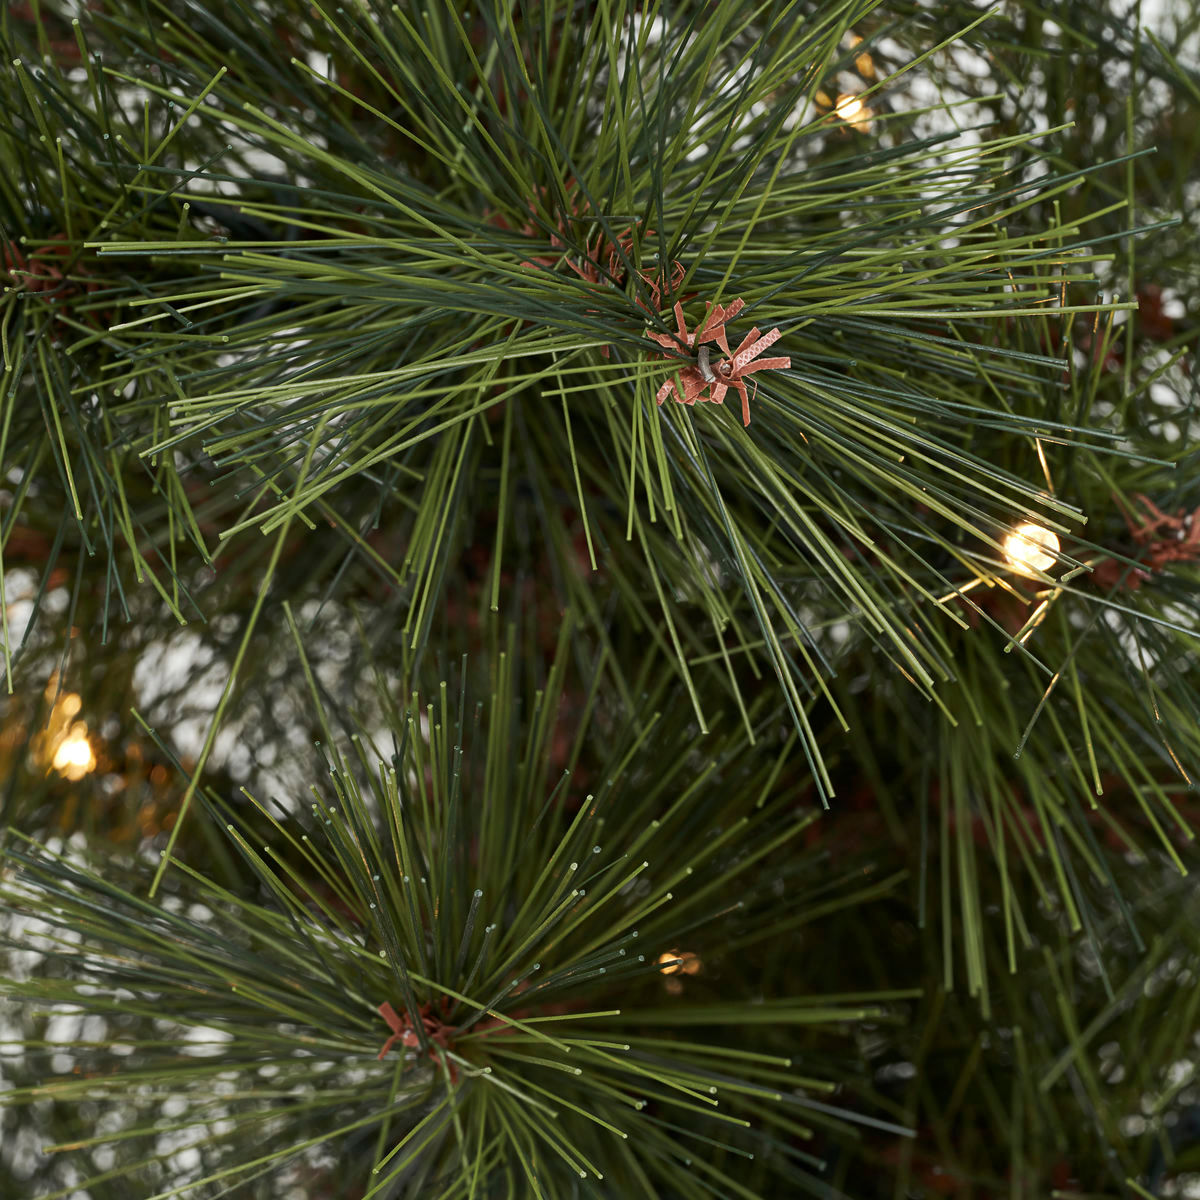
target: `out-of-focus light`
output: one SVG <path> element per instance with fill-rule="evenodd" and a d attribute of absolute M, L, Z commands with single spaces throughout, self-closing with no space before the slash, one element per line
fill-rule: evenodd
<path fill-rule="evenodd" d="M 868 52 L 864 51 L 858 54 L 855 59 L 855 69 L 866 79 L 873 79 L 875 75 L 875 68 L 873 60 Z M 849 44 L 852 49 L 861 44 L 862 38 L 852 32 L 849 36 Z"/>
<path fill-rule="evenodd" d="M 657 960 L 661 972 L 668 975 L 681 974 L 694 975 L 699 972 L 701 964 L 698 956 L 690 952 L 681 952 L 672 950 L 660 954 Z"/>
<path fill-rule="evenodd" d="M 835 115 L 852 128 L 865 132 L 870 129 L 873 112 L 858 96 L 850 94 L 843 94 L 838 97 L 834 110 Z"/>
<path fill-rule="evenodd" d="M 95 769 L 97 760 L 87 735 L 87 725 L 83 722 L 75 722 L 62 740 L 55 749 L 51 766 L 69 780 L 76 781 Z"/>
<path fill-rule="evenodd" d="M 46 688 L 47 699 L 53 702 L 46 726 L 34 736 L 32 748 L 36 761 L 48 770 L 53 770 L 73 782 L 96 770 L 98 763 L 86 721 L 76 719 L 83 706 L 79 693 L 65 692 L 56 695 L 58 687 L 57 677 L 52 677 Z"/>
<path fill-rule="evenodd" d="M 1003 550 L 1013 570 L 1020 574 L 1031 577 L 1037 572 L 1044 572 L 1055 563 L 1060 544 L 1057 535 L 1052 531 L 1032 523 L 1024 523 L 1007 535 L 1003 543 Z"/>

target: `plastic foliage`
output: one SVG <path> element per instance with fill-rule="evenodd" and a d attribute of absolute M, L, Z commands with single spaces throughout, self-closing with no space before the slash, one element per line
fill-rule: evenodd
<path fill-rule="evenodd" d="M 301 1180 L 340 1196 L 556 1196 L 767 1195 L 771 1186 L 828 1196 L 810 1141 L 851 1137 L 856 1124 L 887 1129 L 855 1076 L 846 1035 L 856 1022 L 894 1023 L 909 993 L 755 995 L 755 975 L 787 932 L 896 884 L 835 871 L 798 843 L 818 813 L 768 791 L 780 764 L 717 732 L 696 752 L 692 720 L 660 662 L 644 706 L 620 720 L 591 704 L 568 740 L 602 739 L 612 758 L 586 794 L 555 764 L 567 663 L 563 652 L 536 693 L 517 684 L 519 658 L 510 646 L 472 686 L 464 677 L 395 703 L 387 729 L 324 739 L 327 773 L 312 789 L 311 817 L 278 815 L 249 796 L 241 814 L 216 794 L 200 793 L 243 864 L 242 882 L 230 888 L 177 861 L 159 903 L 142 899 L 137 872 L 87 866 L 86 843 L 13 846 L 3 900 L 25 928 L 15 945 L 46 967 L 17 973 L 9 988 L 35 1025 L 22 1053 L 37 1082 L 4 1090 L 6 1106 L 53 1101 L 65 1129 L 38 1192 L 48 1200 L 106 1184 L 150 1196 L 276 1195 Z"/>
<path fill-rule="evenodd" d="M 244 509 L 217 537 L 270 535 L 258 602 L 273 584 L 278 555 L 311 525 L 330 521 L 410 600 L 405 625 L 415 646 L 425 640 L 456 554 L 479 519 L 495 520 L 488 599 L 496 607 L 519 494 L 531 494 L 545 541 L 567 547 L 582 532 L 578 566 L 560 581 L 577 610 L 588 612 L 588 574 L 609 571 L 645 633 L 669 647 L 702 727 L 712 718 L 698 672 L 745 710 L 739 663 L 775 674 L 824 798 L 832 787 L 809 713 L 832 700 L 830 662 L 813 627 L 834 614 L 853 620 L 888 665 L 928 698 L 954 673 L 930 628 L 944 618 L 932 601 L 948 582 L 917 542 L 895 542 L 894 510 L 928 505 L 949 536 L 963 533 L 966 570 L 989 559 L 1012 524 L 1032 517 L 1065 534 L 1083 515 L 1028 475 L 998 467 L 971 445 L 980 427 L 999 440 L 1114 444 L 1038 401 L 1038 381 L 1062 368 L 1052 353 L 1012 354 L 991 337 L 998 323 L 1114 309 L 1070 292 L 1106 254 L 1102 244 L 1048 218 L 1026 224 L 1029 206 L 1067 193 L 1099 165 L 1030 175 L 1013 157 L 1052 143 L 1057 131 L 959 139 L 957 130 L 914 137 L 918 113 L 888 114 L 870 141 L 816 96 L 855 56 L 847 32 L 875 7 L 683 5 L 652 17 L 619 4 L 528 14 L 489 4 L 463 18 L 456 6 L 353 5 L 334 10 L 296 1 L 266 16 L 241 2 L 148 24 L 122 6 L 96 5 L 79 27 L 90 49 L 75 85 L 27 71 L 16 108 L 20 150 L 53 171 L 37 121 L 53 86 L 56 110 L 130 88 L 139 107 L 104 106 L 114 140 L 142 150 L 128 191 L 175 233 L 89 225 L 82 246 L 129 274 L 109 334 L 128 346 L 101 407 L 140 463 L 211 462 Z M 722 407 L 654 404 L 673 372 L 695 368 L 646 336 L 674 333 L 662 309 L 678 301 L 693 324 L 703 303 L 730 305 L 745 303 L 729 334 L 743 344 L 754 325 L 777 332 L 775 368 L 758 373 L 753 425 Z M 872 92 L 898 86 L 959 35 L 950 29 L 938 44 L 872 85 Z M 384 520 L 403 546 L 394 561 L 372 550 L 367 535 Z M 844 551 L 890 543 L 869 573 Z M 998 389 L 1013 398 L 1003 412 L 979 397 Z M 178 502 L 167 517 L 182 534 L 189 509 Z M 80 124 L 97 160 L 104 143 Z M 196 206 L 218 233 L 196 229 Z"/>

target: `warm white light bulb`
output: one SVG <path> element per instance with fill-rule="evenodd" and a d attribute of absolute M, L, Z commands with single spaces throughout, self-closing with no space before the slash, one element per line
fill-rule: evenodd
<path fill-rule="evenodd" d="M 96 758 L 86 733 L 86 726 L 80 729 L 81 723 L 77 723 L 68 736 L 60 743 L 55 751 L 52 763 L 53 768 L 71 780 L 76 782 L 96 767 Z"/>
<path fill-rule="evenodd" d="M 873 113 L 858 96 L 851 94 L 841 94 L 837 99 L 834 109 L 835 115 L 853 128 L 865 131 L 869 130 Z"/>
<path fill-rule="evenodd" d="M 1036 572 L 1045 572 L 1055 563 L 1060 544 L 1057 535 L 1052 531 L 1032 523 L 1026 523 L 1019 526 L 1006 537 L 1003 543 L 1004 552 L 1013 570 L 1022 575 L 1033 577 Z"/>
<path fill-rule="evenodd" d="M 689 951 L 680 952 L 672 950 L 659 955 L 657 961 L 661 973 L 671 975 L 681 973 L 694 976 L 700 969 L 700 961 L 697 955 Z"/>
<path fill-rule="evenodd" d="M 659 955 L 657 961 L 660 971 L 665 974 L 675 974 L 679 972 L 681 968 L 680 962 L 678 961 L 681 957 L 677 951 L 668 951 Z"/>

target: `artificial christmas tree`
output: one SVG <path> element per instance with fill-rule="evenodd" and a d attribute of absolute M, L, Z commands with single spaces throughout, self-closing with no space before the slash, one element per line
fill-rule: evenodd
<path fill-rule="evenodd" d="M 1198 14 L 1097 13 L 1086 6 L 813 4 L 275 4 L 10 5 L 4 13 L 0 464 L 5 671 L 3 904 L 8 947 L 2 1187 L 14 1196 L 617 1197 L 1185 1195 L 1197 1097 L 1189 1092 L 1197 1008 L 1192 781 L 1200 755 L 1194 398 Z"/>

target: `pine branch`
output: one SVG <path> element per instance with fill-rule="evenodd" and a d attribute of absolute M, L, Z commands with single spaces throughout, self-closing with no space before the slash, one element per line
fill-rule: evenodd
<path fill-rule="evenodd" d="M 883 574 L 865 575 L 841 546 L 878 547 L 881 505 L 924 503 L 969 538 L 964 565 L 977 570 L 1009 527 L 1034 517 L 1065 533 L 1079 512 L 969 451 L 980 385 L 1016 395 L 1011 419 L 987 412 L 997 436 L 1087 437 L 1031 402 L 1054 356 L 996 353 L 986 329 L 999 321 L 1114 310 L 1066 294 L 1104 254 L 1072 226 L 1022 229 L 1022 212 L 1069 191 L 1087 170 L 1020 176 L 1008 161 L 1035 141 L 1028 133 L 958 145 L 942 134 L 860 152 L 812 102 L 855 13 L 804 23 L 771 9 L 749 26 L 728 3 L 649 33 L 630 20 L 629 72 L 612 69 L 609 21 L 588 22 L 567 11 L 538 29 L 487 8 L 473 31 L 447 6 L 383 27 L 371 9 L 319 15 L 301 27 L 333 55 L 333 75 L 306 70 L 253 11 L 234 5 L 193 25 L 171 24 L 152 47 L 135 22 L 103 22 L 132 65 L 109 76 L 190 114 L 188 131 L 219 154 L 231 127 L 245 149 L 202 173 L 145 162 L 129 185 L 150 212 L 175 207 L 205 184 L 231 187 L 231 218 L 293 232 L 291 240 L 247 243 L 109 238 L 95 245 L 102 259 L 147 258 L 169 277 L 185 265 L 210 281 L 200 290 L 150 283 L 136 299 L 139 359 L 170 350 L 170 376 L 135 369 L 112 383 L 137 382 L 142 404 L 163 415 L 132 447 L 150 458 L 186 448 L 253 485 L 256 504 L 220 536 L 271 531 L 326 504 L 358 523 L 347 487 L 362 479 L 414 505 L 396 581 L 410 596 L 413 645 L 423 641 L 447 565 L 477 509 L 469 479 L 540 479 L 545 540 L 562 544 L 567 513 L 580 512 L 597 564 L 627 579 L 653 568 L 636 601 L 658 617 L 704 724 L 677 596 L 695 594 L 713 630 L 698 643 L 701 656 L 736 621 L 738 652 L 774 671 L 825 795 L 831 790 L 806 711 L 816 697 L 829 702 L 828 666 L 795 599 L 795 569 L 822 589 L 822 605 L 864 622 L 881 649 L 928 697 L 950 673 L 933 640 L 911 640 L 898 581 L 930 572 L 919 544 L 892 551 Z M 669 261 L 684 272 L 673 295 L 746 300 L 745 316 L 779 328 L 793 369 L 760 376 L 754 427 L 650 402 L 679 358 L 654 353 L 645 330 L 671 332 L 655 308 L 670 301 Z M 421 148 L 423 168 L 381 163 L 368 129 Z M 239 171 L 235 161 L 253 149 L 291 163 L 291 184 Z M 488 428 L 511 406 L 536 433 L 517 447 Z M 571 56 L 592 95 L 567 109 L 562 56 Z M 315 117 L 303 134 L 276 116 L 283 90 Z M 583 610 L 584 579 L 569 576 L 566 600 Z M 499 564 L 513 530 L 498 524 L 492 558 Z M 158 71 L 139 70 L 137 57 L 154 55 Z M 696 549 L 717 567 L 697 573 Z M 455 153 L 437 150 L 455 128 Z"/>
<path fill-rule="evenodd" d="M 463 678 L 395 707 L 390 754 L 378 759 L 365 732 L 324 745 L 329 781 L 314 788 L 311 820 L 275 814 L 253 797 L 241 812 L 217 794 L 203 793 L 206 808 L 223 817 L 243 875 L 232 889 L 179 861 L 162 904 L 144 901 L 136 869 L 121 884 L 78 858 L 27 842 L 12 849 L 5 903 L 61 932 L 14 942 L 32 952 L 55 944 L 58 970 L 15 981 L 13 993 L 44 1013 L 79 1012 L 106 1037 L 35 1034 L 25 1048 L 35 1072 L 50 1042 L 78 1068 L 4 1094 L 9 1106 L 48 1096 L 70 1111 L 83 1101 L 120 1119 L 119 1137 L 71 1139 L 78 1180 L 60 1193 L 112 1178 L 162 1197 L 269 1177 L 276 1189 L 332 1149 L 341 1163 L 337 1187 L 382 1195 L 437 1179 L 443 1196 L 490 1190 L 518 1166 L 531 1195 L 670 1193 L 683 1173 L 699 1187 L 761 1196 L 773 1177 L 804 1178 L 810 1169 L 790 1147 L 793 1134 L 815 1123 L 834 1132 L 879 1119 L 821 1098 L 835 1086 L 804 1067 L 807 1041 L 828 1047 L 850 1022 L 895 1020 L 901 995 L 776 999 L 757 1009 L 712 992 L 705 978 L 720 971 L 726 937 L 744 947 L 723 969 L 736 973 L 777 887 L 791 894 L 795 914 L 771 935 L 812 918 L 804 897 L 824 891 L 827 914 L 854 902 L 844 884 L 830 893 L 818 861 L 795 845 L 816 814 L 797 816 L 789 799 L 748 806 L 774 765 L 737 738 L 713 734 L 702 758 L 688 752 L 694 735 L 667 672 L 638 712 L 612 726 L 610 768 L 588 795 L 551 770 L 567 674 L 568 626 L 545 686 L 523 696 L 511 654 L 492 662 L 486 705 Z M 755 1050 L 760 1024 L 774 1045 L 783 1029 L 795 1030 L 795 1057 Z M 176 1114 L 170 1151 L 162 1149 L 161 1119 Z M 116 1166 L 102 1167 L 97 1149 L 116 1151 Z M 692 1156 L 697 1142 L 717 1149 L 717 1155 Z"/>

